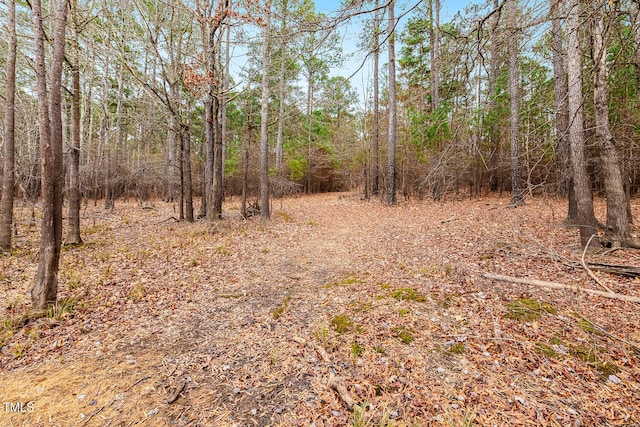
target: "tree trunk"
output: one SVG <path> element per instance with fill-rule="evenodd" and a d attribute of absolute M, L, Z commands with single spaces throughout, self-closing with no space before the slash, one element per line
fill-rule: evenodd
<path fill-rule="evenodd" d="M 440 78 L 439 74 L 440 64 L 440 0 L 435 0 L 435 25 L 434 37 L 432 46 L 433 54 L 433 58 L 431 74 L 433 75 L 432 86 L 432 97 L 433 111 L 435 112 L 438 110 L 440 101 L 439 98 L 439 90 Z"/>
<path fill-rule="evenodd" d="M 577 211 L 577 222 L 580 232 L 581 247 L 586 247 L 591 237 L 597 230 L 597 223 L 594 212 L 591 188 L 587 171 L 585 155 L 584 122 L 582 68 L 582 52 L 580 46 L 580 0 L 572 0 L 570 4 L 567 19 L 568 36 L 567 53 L 568 94 L 569 124 L 569 132 L 570 152 Z"/>
<path fill-rule="evenodd" d="M 193 195 L 192 181 L 191 158 L 191 138 L 190 121 L 187 117 L 187 122 L 183 129 L 182 142 L 183 160 L 183 183 L 185 203 L 185 218 L 187 222 L 194 222 Z"/>
<path fill-rule="evenodd" d="M 569 152 L 569 146 L 567 134 L 569 119 L 568 115 L 567 84 L 564 59 L 563 40 L 560 17 L 561 16 L 560 3 L 552 0 L 550 5 L 552 17 L 552 59 L 554 79 L 555 113 L 555 123 L 557 160 L 556 163 L 558 193 L 562 196 L 567 196 L 569 192 L 569 187 L 571 176 Z"/>
<path fill-rule="evenodd" d="M 2 196 L 0 203 L 0 249 L 10 250 L 12 246 L 13 207 L 15 188 L 15 97 L 16 75 L 16 56 L 17 46 L 15 1 L 8 1 L 7 29 L 8 49 L 6 69 L 6 85 L 4 143 L 4 150 Z"/>
<path fill-rule="evenodd" d="M 262 46 L 262 84 L 261 107 L 261 130 L 260 153 L 260 189 L 261 201 L 260 208 L 262 219 L 270 219 L 270 193 L 268 153 L 269 148 L 268 139 L 268 124 L 269 102 L 269 81 L 270 67 L 269 44 L 270 22 L 270 10 L 266 10 L 265 17 L 265 23 Z"/>
<path fill-rule="evenodd" d="M 79 33 L 77 9 L 77 0 L 72 0 L 73 36 L 71 43 L 73 59 L 73 63 L 71 67 L 72 88 L 71 101 L 71 121 L 70 138 L 69 161 L 68 169 L 69 173 L 69 186 L 68 197 L 69 201 L 68 216 L 68 232 L 65 241 L 66 244 L 82 244 L 80 232 L 80 207 L 81 201 L 79 172 L 80 150 L 80 125 L 81 121 L 80 112 L 80 94 L 79 45 L 78 41 Z"/>
<path fill-rule="evenodd" d="M 374 52 L 373 75 L 373 148 L 373 160 L 372 193 L 375 197 L 379 195 L 379 122 L 379 53 L 380 52 L 379 45 L 380 17 L 379 0 L 376 0 L 375 6 L 376 6 L 374 26 Z"/>
<path fill-rule="evenodd" d="M 50 72 L 50 92 L 47 91 L 44 45 L 44 33 L 42 25 L 42 9 L 40 0 L 32 0 L 34 34 L 35 65 L 38 103 L 38 122 L 42 162 L 42 210 L 41 239 L 38 264 L 34 286 L 31 291 L 33 309 L 42 310 L 56 302 L 57 296 L 58 273 L 62 234 L 62 149 L 61 82 L 65 43 L 65 31 L 67 15 L 67 2 L 58 2 L 56 6 L 53 45 L 53 53 Z"/>
<path fill-rule="evenodd" d="M 286 38 L 287 14 L 288 1 L 284 0 L 282 8 L 282 17 L 281 28 L 282 30 L 280 48 L 280 54 L 279 89 L 279 101 L 278 120 L 275 167 L 279 173 L 282 167 L 283 145 L 283 134 L 284 122 L 286 87 L 285 75 L 286 71 Z"/>
<path fill-rule="evenodd" d="M 633 0 L 629 3 L 631 3 L 631 14 L 632 32 L 634 40 L 635 61 L 636 73 L 636 77 L 638 89 L 638 93 L 640 94 L 640 2 Z"/>
<path fill-rule="evenodd" d="M 489 111 L 492 115 L 496 115 L 497 104 L 496 83 L 500 70 L 499 50 L 498 46 L 499 38 L 498 26 L 499 18 L 497 13 L 493 23 L 494 29 L 491 34 L 490 67 L 488 80 Z M 490 124 L 489 136 L 491 151 L 489 162 L 490 162 L 491 175 L 489 185 L 492 192 L 498 191 L 499 185 L 499 168 L 501 148 L 501 142 L 499 137 L 497 120 L 493 118 Z M 498 0 L 494 0 L 493 4 L 494 10 L 499 8 Z"/>
<path fill-rule="evenodd" d="M 509 78 L 510 100 L 511 113 L 510 120 L 511 169 L 511 206 L 519 206 L 524 205 L 524 196 L 521 172 L 520 149 L 520 105 L 519 58 L 519 39 L 518 34 L 519 30 L 516 28 L 517 20 L 517 13 L 515 0 L 507 0 L 507 12 L 509 15 L 511 30 L 509 36 Z"/>
<path fill-rule="evenodd" d="M 610 129 L 607 84 L 607 44 L 609 31 L 605 28 L 605 3 L 596 3 L 592 14 L 593 20 L 594 84 L 594 97 L 596 132 L 596 136 L 600 145 L 600 151 L 606 196 L 607 208 L 607 226 L 606 237 L 611 243 L 623 244 L 630 239 L 629 221 L 627 217 L 626 200 L 622 178 L 619 157 L 614 139 Z"/>
<path fill-rule="evenodd" d="M 389 19 L 388 38 L 389 36 L 388 47 L 389 97 L 388 106 L 389 117 L 388 122 L 388 151 L 387 155 L 388 163 L 386 205 L 393 205 L 396 201 L 396 184 L 395 180 L 396 176 L 396 133 L 397 123 L 396 80 L 395 51 L 395 22 L 394 10 L 395 0 L 391 0 L 389 4 L 388 19 Z"/>
<path fill-rule="evenodd" d="M 205 193 L 202 197 L 206 197 L 206 216 L 209 221 L 215 221 L 218 217 L 215 211 L 214 192 L 215 146 L 215 127 L 218 120 L 218 112 L 214 103 L 214 99 L 218 96 L 216 83 L 211 79 L 208 85 L 208 93 L 205 102 L 205 127 L 206 131 L 205 178 Z M 208 42 L 207 46 L 208 52 L 207 68 L 211 76 L 216 76 L 216 57 L 215 30 L 210 28 L 208 36 Z"/>
<path fill-rule="evenodd" d="M 247 218 L 247 208 L 248 184 L 249 160 L 250 148 L 252 140 L 253 128 L 253 116 L 249 102 L 248 103 L 248 110 L 246 118 L 247 128 L 247 137 L 245 142 L 243 145 L 243 170 L 241 204 L 241 214 L 243 218 Z"/>

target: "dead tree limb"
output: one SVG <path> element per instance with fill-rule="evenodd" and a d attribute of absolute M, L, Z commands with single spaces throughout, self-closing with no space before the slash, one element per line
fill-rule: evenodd
<path fill-rule="evenodd" d="M 352 411 L 358 406 L 356 401 L 352 398 L 347 389 L 343 381 L 340 377 L 336 377 L 333 373 L 330 373 L 328 382 L 328 386 L 332 389 L 336 391 L 341 399 L 344 403 L 347 408 Z"/>
<path fill-rule="evenodd" d="M 583 292 L 603 297 L 637 303 L 640 303 L 640 297 L 629 296 L 611 292 L 606 292 L 583 288 L 573 285 L 569 285 L 560 283 L 543 281 L 541 280 L 500 275 L 489 273 L 483 273 L 483 277 L 488 279 L 493 280 L 511 283 L 523 284 L 549 288 L 554 289 L 559 289 L 572 290 L 578 292 Z"/>
<path fill-rule="evenodd" d="M 597 234 L 592 234 L 584 249 L 582 253 L 581 259 L 581 263 L 584 268 L 588 274 L 592 279 L 609 293 L 614 293 L 611 289 L 598 279 L 589 267 L 585 261 L 585 256 L 586 252 L 589 247 L 592 240 Z"/>

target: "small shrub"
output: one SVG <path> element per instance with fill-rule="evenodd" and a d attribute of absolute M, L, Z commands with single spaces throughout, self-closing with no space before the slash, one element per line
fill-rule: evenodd
<path fill-rule="evenodd" d="M 56 304 L 52 305 L 47 308 L 46 317 L 50 319 L 54 319 L 59 321 L 68 314 L 72 313 L 77 302 L 72 298 L 65 298 L 56 302 Z"/>
<path fill-rule="evenodd" d="M 347 316 L 343 314 L 344 315 L 339 315 L 332 318 L 330 322 L 334 330 L 340 334 L 345 333 L 353 329 L 353 323 L 351 319 Z"/>
<path fill-rule="evenodd" d="M 397 336 L 401 342 L 408 345 L 409 344 L 414 341 L 415 337 L 414 339 L 413 331 L 402 326 L 397 327 L 393 328 L 393 331 Z"/>
<path fill-rule="evenodd" d="M 466 352 L 466 348 L 464 344 L 459 342 L 454 344 L 448 349 L 449 353 L 455 354 L 458 355 L 462 354 Z"/>
<path fill-rule="evenodd" d="M 354 360 L 355 359 L 365 352 L 365 348 L 360 345 L 356 340 L 354 340 L 351 346 L 351 352 L 350 350 L 351 356 Z"/>
<path fill-rule="evenodd" d="M 273 317 L 278 320 L 284 312 L 288 306 L 289 302 L 291 298 L 290 295 L 287 295 L 284 300 L 282 304 L 277 308 L 276 308 L 273 313 Z"/>

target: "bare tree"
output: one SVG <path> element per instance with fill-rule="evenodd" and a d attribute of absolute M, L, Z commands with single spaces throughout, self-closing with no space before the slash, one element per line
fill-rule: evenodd
<path fill-rule="evenodd" d="M 388 69 L 389 79 L 388 112 L 389 116 L 388 123 L 388 150 L 387 157 L 388 163 L 386 205 L 393 205 L 396 201 L 396 185 L 395 181 L 396 175 L 396 150 L 397 112 L 396 89 L 395 43 L 395 22 L 394 10 L 395 0 L 391 0 L 388 6 L 388 56 L 389 60 Z"/>
<path fill-rule="evenodd" d="M 65 241 L 66 244 L 78 244 L 82 243 L 80 232 L 80 207 L 81 201 L 79 172 L 80 162 L 80 125 L 81 121 L 80 112 L 80 70 L 79 27 L 78 4 L 77 0 L 72 0 L 71 5 L 73 36 L 71 41 L 72 55 L 73 55 L 71 67 L 72 88 L 71 99 L 71 116 L 69 162 L 68 168 L 69 174 L 69 186 L 68 197 L 69 201 L 68 216 L 68 232 Z"/>
<path fill-rule="evenodd" d="M 373 75 L 373 142 L 372 146 L 373 152 L 373 175 L 372 179 L 373 183 L 372 194 L 376 197 L 379 193 L 379 124 L 380 120 L 379 105 L 379 65 L 380 43 L 379 39 L 380 31 L 380 17 L 379 0 L 376 0 L 375 6 L 374 31 L 374 52 Z"/>
<path fill-rule="evenodd" d="M 12 237 L 13 211 L 15 180 L 15 97 L 16 75 L 16 52 L 17 48 L 16 25 L 16 10 L 14 1 L 8 1 L 7 31 L 8 51 L 6 69 L 6 86 L 4 144 L 3 178 L 2 187 L 2 197 L 0 201 L 0 249 L 10 250 L 12 245 Z"/>
<path fill-rule="evenodd" d="M 269 151 L 268 134 L 269 92 L 270 56 L 269 50 L 270 24 L 270 18 L 271 12 L 269 9 L 269 2 L 266 2 L 262 47 L 262 74 L 261 117 L 260 163 L 260 175 L 261 215 L 263 219 L 270 219 L 270 192 L 268 152 Z"/>
<path fill-rule="evenodd" d="M 509 36 L 509 82 L 511 114 L 510 119 L 511 170 L 511 206 L 520 206 L 524 204 L 524 197 L 521 171 L 520 148 L 520 93 L 519 70 L 519 41 L 517 23 L 517 15 L 516 0 L 507 0 L 507 11 L 509 18 L 511 30 Z"/>
<path fill-rule="evenodd" d="M 594 212 L 591 188 L 587 171 L 585 155 L 583 90 L 582 73 L 582 51 L 580 47 L 580 0 L 571 0 L 567 16 L 567 30 L 568 34 L 567 53 L 568 97 L 570 151 L 577 210 L 577 222 L 580 232 L 581 247 L 586 247 L 591 237 L 596 230 L 597 223 Z"/>
<path fill-rule="evenodd" d="M 50 92 L 47 91 L 42 9 L 40 0 L 32 0 L 34 34 L 35 62 L 38 102 L 38 121 L 41 151 L 42 177 L 42 216 L 39 261 L 34 285 L 31 292 L 33 308 L 41 310 L 56 302 L 57 296 L 58 273 L 62 234 L 62 173 L 62 125 L 61 92 L 62 68 L 65 55 L 65 32 L 67 16 L 67 2 L 61 1 L 56 3 L 53 48 L 50 72 Z"/>
<path fill-rule="evenodd" d="M 607 44 L 609 33 L 609 29 L 605 22 L 605 12 L 606 2 L 592 1 L 593 9 L 592 13 L 593 25 L 594 96 L 596 135 L 600 146 L 600 154 L 606 194 L 607 208 L 607 229 L 605 237 L 617 246 L 626 244 L 630 238 L 629 220 L 627 216 L 627 209 L 626 200 L 620 167 L 620 162 L 615 141 L 610 129 L 607 83 L 608 68 L 607 63 Z"/>

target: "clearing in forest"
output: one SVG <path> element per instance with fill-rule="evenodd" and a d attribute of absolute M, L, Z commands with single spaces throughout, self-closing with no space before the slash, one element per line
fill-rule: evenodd
<path fill-rule="evenodd" d="M 437 202 L 405 201 L 392 208 L 348 194 L 328 194 L 275 201 L 272 221 L 241 220 L 231 201 L 226 207 L 228 219 L 215 223 L 175 223 L 171 205 L 143 206 L 118 203 L 114 212 L 88 207 L 82 213 L 84 245 L 63 249 L 58 306 L 41 317 L 29 313 L 29 291 L 34 275 L 38 236 L 35 228 L 28 229 L 28 215 L 19 216 L 19 248 L 1 258 L 0 354 L 1 426 L 245 426 L 580 425 L 640 425 L 640 311 L 637 303 L 589 295 L 581 292 L 495 282 L 482 277 L 486 273 L 532 278 L 602 290 L 582 266 L 577 231 L 560 227 L 565 213 L 565 200 L 532 199 L 523 207 L 509 209 L 507 197 Z M 599 281 L 616 293 L 640 297 L 639 279 L 593 271 Z M 586 256 L 585 262 L 639 266 L 640 253 L 630 249 Z M 604 202 L 596 201 L 598 217 L 603 218 Z M 23 412 L 13 412 L 21 402 Z"/>

